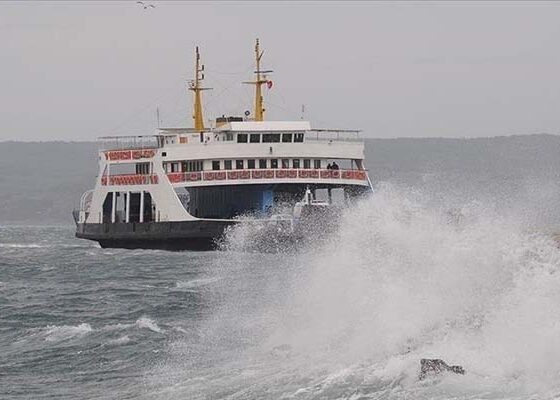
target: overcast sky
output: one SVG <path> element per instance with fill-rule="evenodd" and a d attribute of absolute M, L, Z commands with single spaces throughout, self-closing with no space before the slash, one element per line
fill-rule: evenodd
<path fill-rule="evenodd" d="M 361 128 L 369 137 L 467 137 L 560 132 L 560 2 L 465 2 L 406 2 L 394 3 L 372 2 L 175 2 L 152 1 L 156 8 L 145 9 L 135 2 L 63 2 L 0 2 L 0 140 L 91 140 L 101 135 L 152 133 L 156 125 L 156 107 L 160 107 L 162 126 L 192 126 L 191 95 L 185 88 L 193 73 L 194 47 L 199 44 L 206 67 L 206 85 L 215 89 L 204 93 L 206 119 L 222 114 L 239 115 L 252 107 L 252 88 L 240 82 L 251 79 L 254 41 L 258 36 L 265 51 L 263 67 L 273 69 L 274 88 L 265 92 L 267 119 L 301 119 L 301 104 L 305 104 L 305 117 L 317 128 Z"/>

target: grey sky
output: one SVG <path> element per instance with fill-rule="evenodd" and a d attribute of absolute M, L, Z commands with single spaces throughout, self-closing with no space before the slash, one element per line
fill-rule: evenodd
<path fill-rule="evenodd" d="M 194 45 L 199 45 L 207 68 L 205 84 L 215 89 L 204 93 L 206 118 L 224 114 L 239 114 L 252 107 L 252 89 L 239 83 L 251 78 L 254 38 L 259 37 L 265 50 L 264 67 L 274 69 L 274 87 L 266 93 L 267 119 L 300 119 L 301 103 L 306 105 L 305 117 L 316 127 L 361 128 L 369 137 L 428 136 L 458 137 L 560 132 L 560 3 L 544 2 L 449 3 L 315 2 L 151 2 L 158 7 L 146 11 L 134 2 L 0 2 L 0 106 L 1 140 L 91 140 L 101 135 L 151 133 L 156 124 L 155 109 L 159 105 L 164 126 L 191 126 L 191 94 L 185 91 L 186 81 L 192 77 Z"/>

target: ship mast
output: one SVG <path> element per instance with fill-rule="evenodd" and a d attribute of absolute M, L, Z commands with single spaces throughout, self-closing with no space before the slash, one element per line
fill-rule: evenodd
<path fill-rule="evenodd" d="M 263 55 L 265 51 L 260 51 L 259 43 L 259 39 L 257 37 L 256 41 L 255 50 L 256 69 L 255 71 L 256 77 L 255 81 L 245 82 L 243 83 L 255 85 L 255 100 L 254 121 L 263 121 L 265 109 L 264 108 L 264 103 L 262 93 L 262 84 L 269 84 L 269 81 L 264 74 L 274 72 L 271 70 L 261 70 L 260 62 Z"/>
<path fill-rule="evenodd" d="M 196 48 L 195 79 L 189 82 L 189 90 L 194 91 L 194 111 L 193 115 L 194 123 L 194 129 L 201 131 L 205 129 L 203 116 L 201 96 L 201 91 L 206 90 L 210 90 L 210 88 L 204 88 L 200 86 L 201 81 L 204 80 L 204 66 L 200 62 L 200 55 L 198 45 Z"/>

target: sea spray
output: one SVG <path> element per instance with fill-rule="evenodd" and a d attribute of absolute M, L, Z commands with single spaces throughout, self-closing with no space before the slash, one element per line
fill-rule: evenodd
<path fill-rule="evenodd" d="M 240 250 L 222 252 L 215 265 L 225 285 L 221 286 L 222 301 L 200 327 L 198 343 L 176 342 L 169 360 L 154 373 L 155 384 L 165 374 L 167 383 L 177 384 L 171 395 L 197 397 L 257 398 L 261 397 L 310 398 L 374 398 L 384 394 L 391 398 L 445 398 L 551 396 L 560 388 L 560 353 L 558 275 L 560 255 L 554 242 L 545 235 L 525 230 L 523 223 L 479 201 L 470 201 L 450 209 L 435 205 L 429 194 L 388 185 L 380 185 L 375 195 L 345 212 L 338 231 L 324 242 L 313 243 L 295 254 L 247 254 Z M 464 367 L 468 374 L 460 377 L 444 377 L 432 383 L 419 383 L 417 379 L 420 358 L 441 358 Z M 241 242 L 251 235 L 242 231 L 233 241 Z M 205 384 L 194 384 L 203 377 Z"/>

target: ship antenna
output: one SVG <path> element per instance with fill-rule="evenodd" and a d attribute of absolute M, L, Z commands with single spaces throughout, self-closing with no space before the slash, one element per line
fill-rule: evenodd
<path fill-rule="evenodd" d="M 254 121 L 263 121 L 265 109 L 264 108 L 264 103 L 262 93 L 262 85 L 266 84 L 271 87 L 272 82 L 267 79 L 265 74 L 273 72 L 272 70 L 261 70 L 261 66 L 260 64 L 264 51 L 261 51 L 259 45 L 259 41 L 258 37 L 256 40 L 255 51 L 256 69 L 255 71 L 256 77 L 255 81 L 242 82 L 246 84 L 251 84 L 255 85 L 255 106 L 254 115 L 255 113 Z"/>
<path fill-rule="evenodd" d="M 193 116 L 194 122 L 194 126 L 195 130 L 200 131 L 205 130 L 203 116 L 201 96 L 201 91 L 206 90 L 211 90 L 211 88 L 204 88 L 200 86 L 201 81 L 204 80 L 204 66 L 200 62 L 200 55 L 198 46 L 196 46 L 195 78 L 194 80 L 189 82 L 189 90 L 194 91 L 194 112 Z"/>

